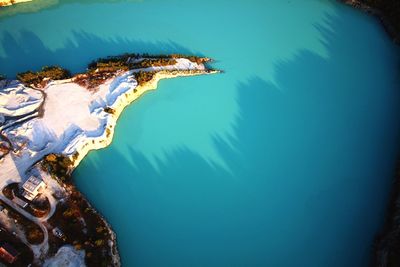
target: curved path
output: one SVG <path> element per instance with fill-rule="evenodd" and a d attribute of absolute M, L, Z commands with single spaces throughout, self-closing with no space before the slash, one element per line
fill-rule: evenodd
<path fill-rule="evenodd" d="M 0 200 L 1 200 L 11 207 L 16 211 L 26 218 L 39 226 L 42 231 L 44 235 L 44 237 L 42 243 L 37 245 L 33 245 L 31 244 L 29 245 L 35 254 L 36 257 L 38 251 L 39 252 L 45 253 L 47 251 L 48 247 L 48 231 L 42 221 L 35 217 L 18 206 L 13 202 L 7 198 L 1 193 L 0 196 Z"/>

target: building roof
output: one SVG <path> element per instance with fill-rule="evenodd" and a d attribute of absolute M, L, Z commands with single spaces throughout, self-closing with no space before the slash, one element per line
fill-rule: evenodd
<path fill-rule="evenodd" d="M 6 243 L 2 243 L 0 246 L 0 252 L 4 252 L 4 251 L 13 257 L 17 257 L 19 253 L 18 252 L 17 250 L 13 248 L 10 244 Z"/>
<path fill-rule="evenodd" d="M 23 188 L 27 191 L 30 192 L 34 192 L 36 190 L 43 184 L 44 184 L 43 180 L 40 179 L 34 176 L 32 176 L 23 184 Z"/>

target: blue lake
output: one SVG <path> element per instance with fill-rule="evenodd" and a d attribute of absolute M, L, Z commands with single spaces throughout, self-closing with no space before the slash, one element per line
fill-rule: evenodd
<path fill-rule="evenodd" d="M 164 1 L 160 0 L 126 1 L 42 1 L 0 9 L 0 72 L 14 78 L 16 72 L 38 68 L 43 65 L 60 64 L 76 72 L 84 70 L 87 63 L 94 58 L 126 52 L 173 53 L 204 55 L 216 59 L 212 67 L 224 70 L 224 74 L 161 81 L 157 90 L 147 94 L 125 110 L 118 123 L 113 143 L 108 148 L 91 152 L 74 173 L 74 178 L 79 188 L 110 223 L 116 232 L 123 266 L 203 266 L 340 267 L 368 266 L 372 253 L 373 242 L 383 223 L 400 144 L 400 103 L 399 48 L 392 43 L 377 19 L 332 1 L 313 0 L 225 1 Z"/>

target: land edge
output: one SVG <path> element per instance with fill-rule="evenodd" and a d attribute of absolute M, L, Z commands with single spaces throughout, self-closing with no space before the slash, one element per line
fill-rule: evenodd
<path fill-rule="evenodd" d="M 204 65 L 201 69 L 186 69 L 158 70 L 154 71 L 150 80 L 143 82 L 138 82 L 136 86 L 133 86 L 126 91 L 118 96 L 113 104 L 107 107 L 108 119 L 100 126 L 102 130 L 101 135 L 94 137 L 85 137 L 84 142 L 77 144 L 72 144 L 75 152 L 71 153 L 64 151 L 60 155 L 70 160 L 66 174 L 71 177 L 72 173 L 83 159 L 90 151 L 104 148 L 111 144 L 113 139 L 115 126 L 119 117 L 125 108 L 147 92 L 156 89 L 160 80 L 178 77 L 212 74 L 223 72 L 211 69 Z M 108 254 L 104 255 L 111 266 L 121 266 L 121 259 L 118 251 L 117 242 L 117 236 L 112 227 L 102 215 L 99 211 L 97 211 L 84 195 L 78 190 L 72 179 L 64 180 L 59 177 L 57 173 L 47 170 L 52 177 L 57 179 L 60 185 L 65 191 L 65 197 L 69 199 L 74 195 L 76 199 L 85 203 L 94 215 L 97 221 L 103 223 L 108 234 L 107 242 L 108 246 L 107 253 Z M 47 252 L 31 262 L 36 266 L 41 264 L 52 256 L 54 252 L 48 253 Z M 82 74 L 77 74 L 70 78 L 50 81 L 53 85 L 67 83 L 76 82 L 76 77 Z M 107 78 L 103 83 L 110 81 L 115 78 L 126 74 L 130 75 L 131 70 L 124 70 L 122 69 L 113 74 L 111 78 Z M 212 58 L 202 57 L 203 63 L 208 62 L 212 62 Z M 41 164 L 46 156 L 34 164 Z M 36 88 L 33 84 L 27 85 L 32 86 Z"/>
<path fill-rule="evenodd" d="M 396 28 L 387 16 L 378 8 L 373 7 L 370 5 L 365 3 L 361 0 L 338 0 L 338 1 L 357 9 L 361 10 L 379 19 L 379 20 L 382 24 L 385 30 L 389 35 L 391 38 L 395 43 L 400 45 L 400 31 L 396 29 Z"/>
<path fill-rule="evenodd" d="M 114 120 L 109 121 L 105 128 L 111 129 L 110 134 L 103 135 L 89 140 L 87 145 L 76 151 L 79 153 L 78 157 L 69 156 L 73 163 L 71 171 L 73 171 L 90 151 L 104 148 L 111 144 L 114 136 L 115 128 L 117 121 L 124 109 L 147 92 L 152 90 L 156 90 L 158 86 L 158 82 L 163 79 L 167 79 L 179 77 L 184 77 L 219 73 L 221 72 L 216 70 L 192 71 L 187 71 L 177 70 L 175 71 L 160 71 L 154 74 L 153 78 L 150 81 L 143 85 L 139 85 L 135 88 L 124 94 L 124 99 L 120 95 L 115 103 L 117 107 L 114 111 L 112 118 Z M 83 194 L 78 190 L 73 182 L 71 181 L 70 190 L 75 190 L 79 194 L 83 201 L 87 202 L 88 206 L 92 209 L 94 213 L 98 215 L 99 219 L 103 221 L 111 237 L 111 253 L 114 266 L 121 266 L 121 260 L 117 245 L 117 236 L 112 227 L 99 211 L 95 209 Z M 94 143 L 90 142 L 94 139 Z"/>
<path fill-rule="evenodd" d="M 4 0 L 0 1 L 0 7 L 15 5 L 16 4 L 26 2 L 30 2 L 33 0 Z"/>
<path fill-rule="evenodd" d="M 209 70 L 179 70 L 167 71 L 163 70 L 155 73 L 151 80 L 144 84 L 140 84 L 135 88 L 119 97 L 111 107 L 114 111 L 112 115 L 112 120 L 108 121 L 104 128 L 110 130 L 108 135 L 105 130 L 102 136 L 91 138 L 87 138 L 88 142 L 82 146 L 77 148 L 78 155 L 69 155 L 69 157 L 73 163 L 72 169 L 76 168 L 84 157 L 92 150 L 96 150 L 104 148 L 111 144 L 114 134 L 117 121 L 125 108 L 144 94 L 149 91 L 157 89 L 158 82 L 163 79 L 167 79 L 181 77 L 204 75 L 220 73 L 222 71 L 214 70 Z"/>
<path fill-rule="evenodd" d="M 386 246 L 390 246 L 393 239 L 400 234 L 400 166 L 397 172 L 397 177 L 394 183 L 389 203 L 385 217 L 385 225 L 377 237 L 374 249 L 374 257 L 372 265 L 381 266 L 386 266 L 387 262 L 388 252 Z M 131 91 L 129 95 L 119 101 L 121 106 L 120 108 L 116 109 L 112 121 L 106 126 L 111 130 L 111 134 L 107 137 L 100 136 L 94 139 L 96 143 L 82 148 L 79 152 L 79 156 L 72 162 L 74 163 L 73 170 L 77 167 L 83 158 L 92 150 L 96 150 L 104 148 L 111 144 L 113 137 L 116 123 L 123 110 L 130 104 L 148 91 L 156 89 L 158 82 L 162 79 L 166 79 L 181 76 L 189 76 L 207 74 L 213 73 L 184 74 L 168 75 L 164 76 L 158 71 L 147 85 L 138 85 L 137 89 L 138 93 L 134 95 Z M 370 6 L 359 0 L 338 0 L 338 1 L 363 11 L 379 19 L 385 30 L 396 44 L 400 44 L 400 32 L 396 30 L 394 26 L 381 10 Z M 110 235 L 112 236 L 114 261 L 117 266 L 121 265 L 117 247 L 116 235 L 109 223 L 104 218 L 76 188 L 73 184 L 73 189 L 78 191 L 82 197 L 105 224 L 108 228 Z M 28 2 L 33 0 L 15 0 L 13 1 L 0 1 L 0 7 L 12 5 L 24 2 Z"/>
<path fill-rule="evenodd" d="M 212 74 L 219 73 L 222 71 L 205 69 L 206 70 L 176 70 L 170 71 L 164 70 L 156 72 L 150 81 L 149 81 L 144 84 L 139 84 L 138 86 L 119 96 L 112 107 L 114 111 L 112 115 L 112 120 L 108 120 L 104 128 L 105 129 L 111 129 L 108 135 L 105 130 L 103 135 L 93 138 L 87 139 L 87 143 L 81 147 L 77 149 L 77 154 L 67 156 L 72 160 L 72 165 L 69 171 L 72 173 L 83 159 L 90 151 L 104 148 L 111 144 L 114 136 L 115 128 L 117 121 L 124 109 L 147 92 L 153 90 L 157 89 L 159 81 L 163 79 Z M 111 237 L 111 244 L 110 246 L 111 250 L 112 262 L 114 266 L 121 266 L 121 260 L 117 245 L 117 236 L 112 227 L 100 212 L 94 208 L 84 195 L 77 189 L 73 181 L 70 181 L 68 190 L 79 194 L 82 201 L 86 202 L 91 209 L 106 226 L 107 230 Z M 61 81 L 62 82 L 71 82 L 73 78 Z"/>
<path fill-rule="evenodd" d="M 370 262 L 370 266 L 377 266 L 381 267 L 394 266 L 400 266 L 400 252 L 399 248 L 400 230 L 400 159 L 398 159 L 396 172 L 394 175 L 393 182 L 387 206 L 385 212 L 384 224 L 375 237 Z M 379 19 L 388 35 L 389 35 L 395 44 L 400 45 L 400 33 L 385 14 L 379 9 L 371 6 L 365 3 L 361 0 L 338 0 L 338 1 L 357 9 L 359 9 Z M 400 13 L 396 15 L 400 17 Z"/>

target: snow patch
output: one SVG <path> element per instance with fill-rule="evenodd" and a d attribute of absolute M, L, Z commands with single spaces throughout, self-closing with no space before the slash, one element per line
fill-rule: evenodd
<path fill-rule="evenodd" d="M 194 63 L 184 58 L 178 58 L 175 65 L 153 67 L 122 72 L 115 77 L 106 81 L 95 90 L 89 90 L 75 83 L 70 79 L 55 81 L 50 82 L 44 89 L 38 90 L 27 87 L 18 81 L 0 82 L 0 122 L 10 120 L 7 126 L 3 125 L 3 134 L 11 141 L 14 152 L 5 155 L 0 163 L 0 187 L 13 182 L 21 182 L 27 179 L 27 172 L 33 164 L 39 161 L 46 155 L 51 153 L 62 154 L 68 156 L 79 155 L 76 165 L 89 150 L 104 147 L 110 143 L 117 118 L 124 107 L 147 90 L 154 89 L 156 84 L 150 84 L 137 91 L 138 84 L 134 77 L 134 72 L 141 71 L 157 71 L 158 79 L 180 76 L 179 73 L 161 75 L 159 71 L 205 71 L 205 65 Z M 111 108 L 116 112 L 112 114 L 105 112 L 105 108 Z M 42 107 L 41 117 L 36 116 L 38 107 Z M 205 74 L 194 72 L 181 75 L 188 75 Z M 22 114 L 24 120 L 20 121 Z"/>
<path fill-rule="evenodd" d="M 18 81 L 12 81 L 8 84 L 3 82 L 0 88 L 0 114 L 4 117 L 13 117 L 22 116 L 33 112 L 39 108 L 43 101 L 43 96 L 41 92 L 37 90 L 30 88 L 26 87 Z"/>
<path fill-rule="evenodd" d="M 66 245 L 66 246 L 61 247 L 57 252 L 55 256 L 46 260 L 43 265 L 43 267 L 86 267 L 84 259 L 85 257 L 85 252 L 81 250 L 78 251 L 71 246 Z"/>

